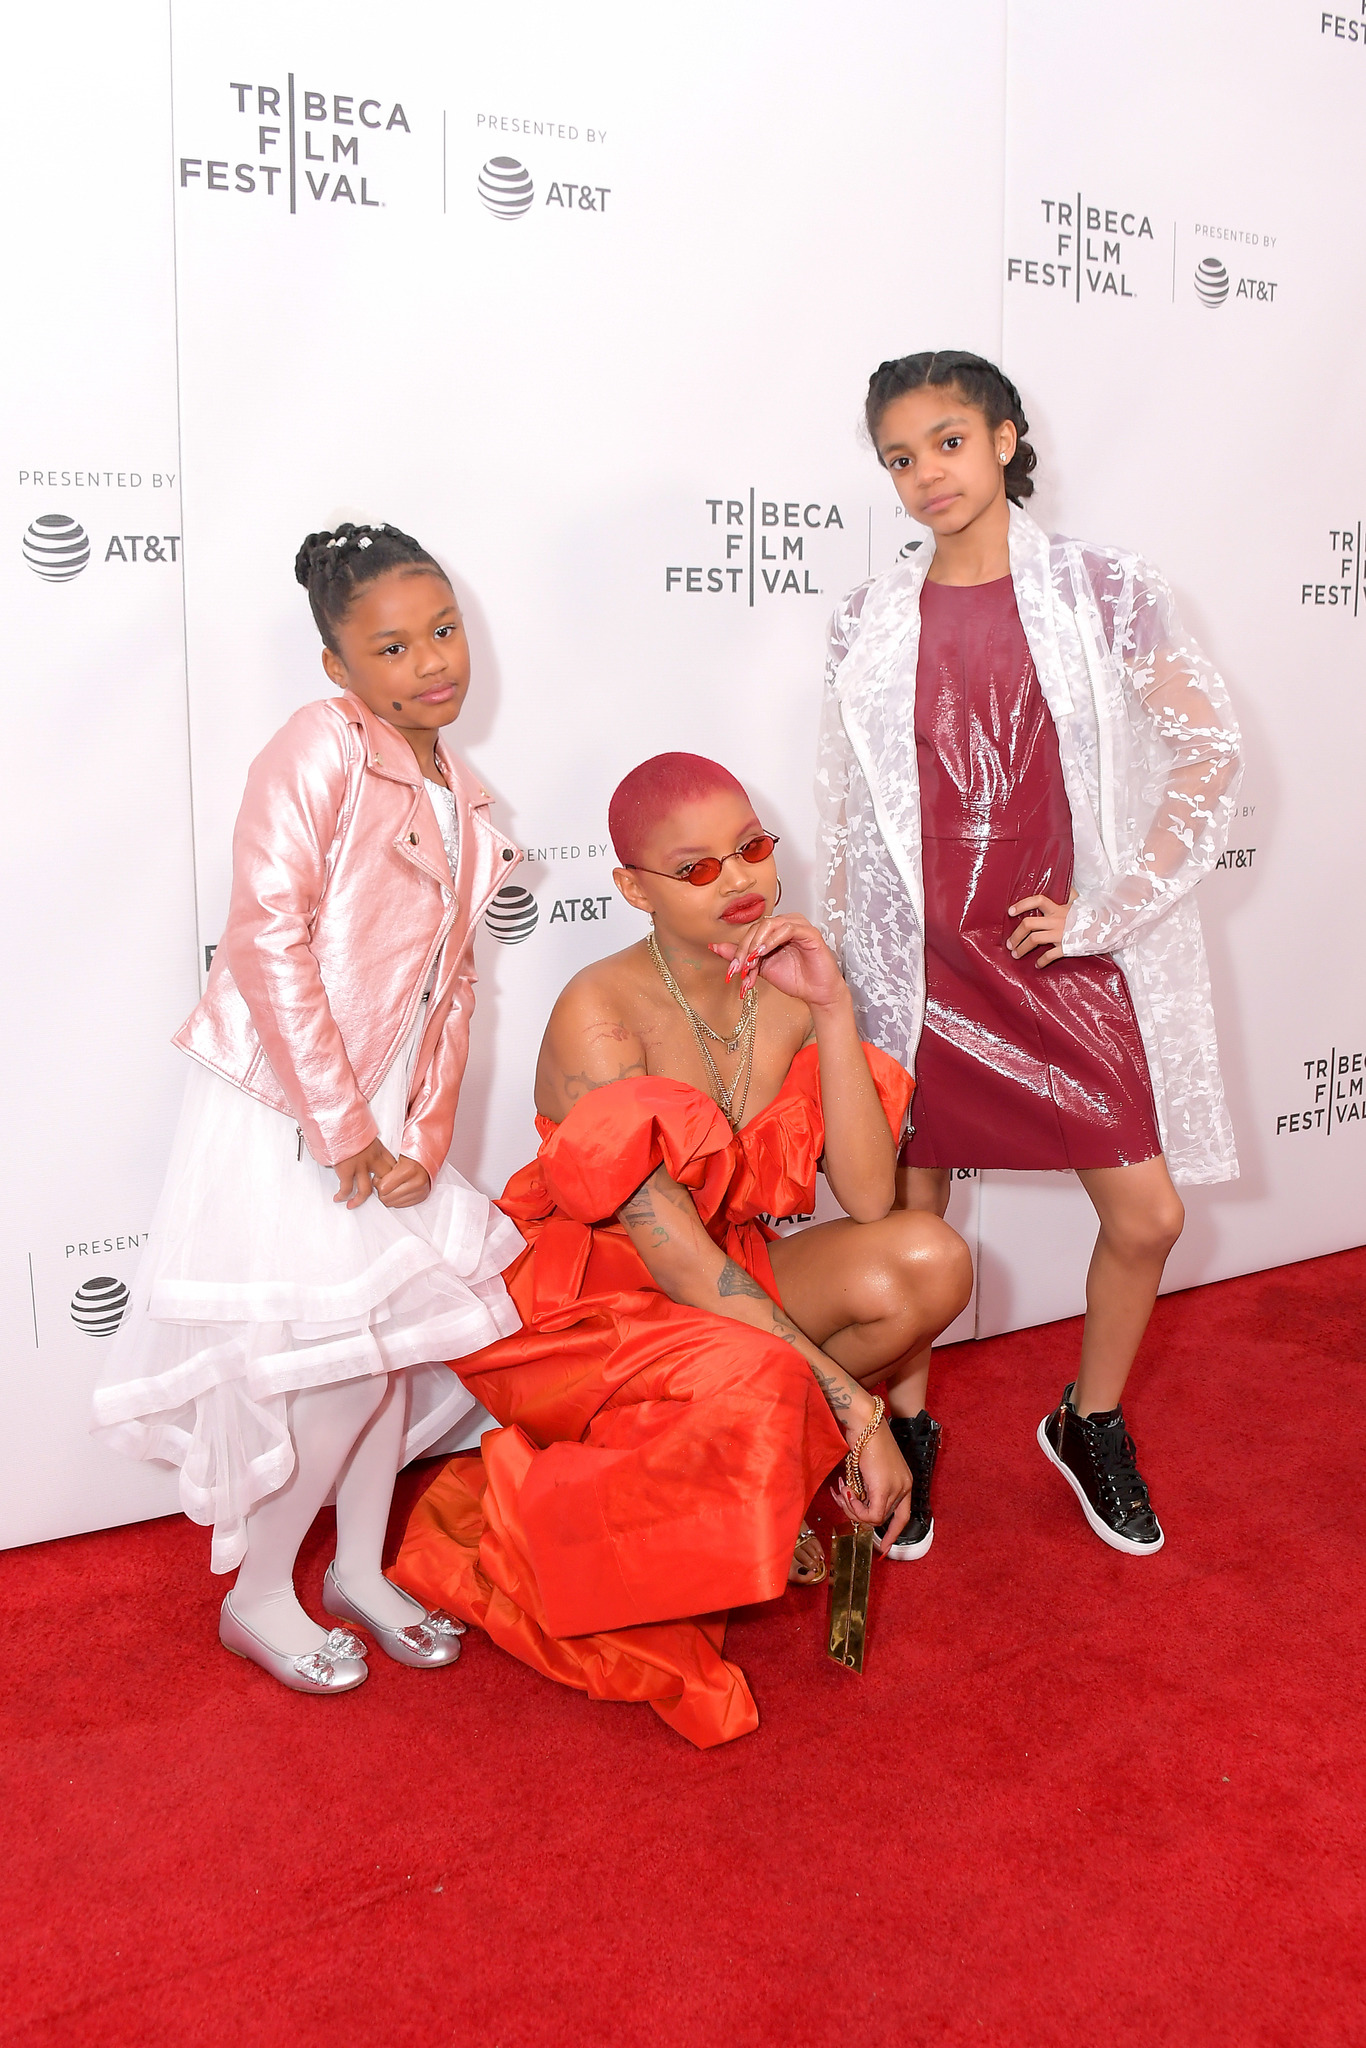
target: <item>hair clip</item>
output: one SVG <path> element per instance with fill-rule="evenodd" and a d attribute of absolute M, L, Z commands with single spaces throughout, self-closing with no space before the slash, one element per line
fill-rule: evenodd
<path fill-rule="evenodd" d="M 339 534 L 328 541 L 326 544 L 329 549 L 337 548 L 346 546 L 349 540 L 348 536 Z"/>
<path fill-rule="evenodd" d="M 358 536 L 355 544 L 360 548 L 366 548 L 372 545 L 372 538 L 368 535 Z"/>

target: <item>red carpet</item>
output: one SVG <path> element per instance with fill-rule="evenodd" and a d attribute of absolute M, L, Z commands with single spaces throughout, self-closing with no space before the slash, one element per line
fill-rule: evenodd
<path fill-rule="evenodd" d="M 1363 1251 L 1164 1299 L 1145 1346 L 1128 1410 L 1169 1541 L 1157 1559 L 1129 1561 L 1101 1547 L 1032 1439 L 1076 1349 L 1077 1325 L 1060 1324 L 948 1353 L 935 1405 L 946 1426 L 935 1547 L 922 1564 L 877 1567 L 868 1671 L 858 1680 L 823 1658 L 823 1593 L 802 1593 L 736 1620 L 730 1641 L 761 1706 L 758 1734 L 699 1755 L 643 1708 L 595 1706 L 542 1680 L 473 1636 L 453 1673 L 410 1673 L 374 1654 L 372 1680 L 353 1698 L 294 1697 L 217 1648 L 207 1533 L 174 1519 L 10 1553 L 0 1561 L 6 1683 L 3 1897 L 6 1979 L 0 2042 L 222 2048 L 230 2044 L 606 2044 L 645 2048 L 964 2043 L 1301 2048 L 1366 2041 L 1362 1863 Z M 303 1582 L 315 1609 L 328 1532 L 318 1527 Z"/>

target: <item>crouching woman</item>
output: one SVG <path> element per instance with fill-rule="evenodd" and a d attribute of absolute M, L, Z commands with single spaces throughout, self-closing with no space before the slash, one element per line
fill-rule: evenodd
<path fill-rule="evenodd" d="M 899 1382 L 919 1351 L 960 1312 L 971 1286 L 964 1244 L 936 1215 L 893 1210 L 896 1154 L 914 1085 L 900 1064 L 858 1040 L 850 997 L 829 948 L 805 918 L 777 914 L 776 842 L 733 775 L 701 757 L 672 753 L 644 763 L 619 786 L 608 814 L 622 896 L 653 919 L 649 937 L 579 973 L 557 1000 L 543 1043 L 535 1086 L 541 1149 L 501 1198 L 529 1245 L 505 1276 L 524 1328 L 458 1364 L 461 1378 L 503 1426 L 447 1465 L 414 1509 L 395 1574 L 412 1593 L 451 1608 L 543 1674 L 601 1698 L 644 1701 L 700 1747 L 752 1731 L 759 1717 L 742 1672 L 722 1656 L 727 1609 L 777 1598 L 789 1581 L 818 1581 L 825 1563 L 802 1518 L 821 1482 L 853 1453 L 838 1495 L 852 1517 L 880 1526 L 884 1551 L 897 1541 L 914 1509 L 912 1478 L 900 1444 Z M 780 1239 L 762 1219 L 812 1212 L 819 1166 L 848 1216 Z"/>

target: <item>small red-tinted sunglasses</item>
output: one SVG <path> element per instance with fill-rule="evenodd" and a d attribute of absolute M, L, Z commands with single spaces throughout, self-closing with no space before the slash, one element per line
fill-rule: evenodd
<path fill-rule="evenodd" d="M 633 871 L 655 874 L 662 878 L 683 881 L 694 887 L 703 887 L 715 882 L 722 873 L 725 861 L 712 855 L 687 864 L 676 871 L 657 871 L 633 866 Z M 757 865 L 768 859 L 779 842 L 779 836 L 766 833 L 761 833 L 748 840 L 726 859 L 737 857 L 752 865 Z"/>

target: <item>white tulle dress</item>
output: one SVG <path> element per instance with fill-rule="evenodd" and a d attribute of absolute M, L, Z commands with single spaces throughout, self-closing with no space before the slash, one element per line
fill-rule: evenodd
<path fill-rule="evenodd" d="M 303 1148 L 293 1119 L 256 1101 L 208 1068 L 192 1066 L 165 1183 L 128 1306 L 95 1395 L 95 1431 L 119 1451 L 180 1466 L 180 1503 L 191 1520 L 213 1526 L 211 1565 L 216 1573 L 233 1570 L 246 1552 L 246 1515 L 289 1478 L 295 1461 L 286 1405 L 292 1391 L 404 1369 L 410 1390 L 404 1462 L 445 1437 L 477 1404 L 444 1361 L 468 1355 L 520 1327 L 500 1274 L 524 1246 L 518 1229 L 448 1163 L 441 1167 L 425 1202 L 390 1211 L 373 1195 L 356 1210 L 334 1202 L 336 1175 Z M 370 1100 L 380 1139 L 397 1155 L 405 1123 L 410 1079 L 423 1021 L 421 1010 L 410 1039 Z M 444 787 L 428 784 L 455 872 L 454 808 Z"/>

